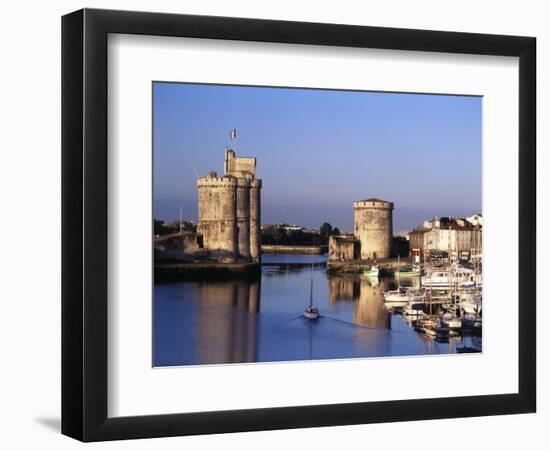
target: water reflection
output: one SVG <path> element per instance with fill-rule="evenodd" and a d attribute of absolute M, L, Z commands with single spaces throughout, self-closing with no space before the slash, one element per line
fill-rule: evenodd
<path fill-rule="evenodd" d="M 439 343 L 428 340 L 414 331 L 401 315 L 389 313 L 384 307 L 382 293 L 386 289 L 394 289 L 398 283 L 414 283 L 415 279 L 403 280 L 382 279 L 378 282 L 359 274 L 327 274 L 324 257 L 303 255 L 266 255 L 260 276 L 254 279 L 196 280 L 157 281 L 154 286 L 154 320 L 153 365 L 161 366 L 277 361 L 289 361 L 445 353 L 454 353 L 459 342 Z M 312 322 L 303 317 L 304 308 L 308 305 L 312 278 L 314 305 L 319 308 L 322 317 Z"/>
<path fill-rule="evenodd" d="M 216 283 L 200 283 L 197 287 L 197 304 L 196 341 L 198 345 L 197 360 L 198 364 L 239 362 L 252 362 L 257 360 L 256 338 L 257 328 L 256 315 L 259 311 L 260 303 L 260 281 L 233 280 Z"/>
<path fill-rule="evenodd" d="M 391 319 L 390 315 L 384 306 L 382 294 L 383 290 L 386 289 L 389 282 L 385 280 L 380 281 L 376 278 L 369 278 L 359 274 L 331 274 L 327 275 L 329 291 L 328 295 L 329 303 L 329 308 L 334 306 L 338 309 L 338 303 L 350 302 L 352 305 L 352 323 L 374 328 L 384 328 L 391 329 Z"/>

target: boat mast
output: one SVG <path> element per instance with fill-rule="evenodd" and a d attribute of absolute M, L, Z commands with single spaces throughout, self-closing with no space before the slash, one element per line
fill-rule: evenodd
<path fill-rule="evenodd" d="M 430 285 L 430 289 L 429 294 L 430 292 L 429 299 L 429 314 L 431 319 L 432 317 L 432 285 Z"/>
<path fill-rule="evenodd" d="M 313 307 L 313 262 L 311 263 L 310 280 L 310 305 L 309 303 L 310 308 Z"/>
<path fill-rule="evenodd" d="M 400 275 L 401 277 L 400 270 L 400 255 L 398 255 L 398 260 L 397 271 L 398 277 L 397 275 L 398 286 L 398 290 L 400 290 Z"/>
<path fill-rule="evenodd" d="M 450 301 L 452 298 L 453 289 L 453 285 L 454 279 L 453 274 L 452 251 L 452 236 L 451 238 L 452 230 L 451 225 L 449 222 L 448 235 L 448 275 L 449 287 L 449 291 Z"/>
<path fill-rule="evenodd" d="M 182 220 L 182 206 L 180 206 L 180 219 L 179 223 L 180 222 L 179 233 L 181 236 L 182 232 L 182 227 L 183 229 Z"/>
<path fill-rule="evenodd" d="M 478 266 L 478 262 L 477 258 L 479 253 L 478 250 L 478 241 L 479 243 L 478 234 L 478 227 L 477 222 L 474 227 L 474 249 L 473 251 L 475 255 L 472 259 L 473 264 L 474 268 L 474 292 L 477 292 L 477 284 Z"/>

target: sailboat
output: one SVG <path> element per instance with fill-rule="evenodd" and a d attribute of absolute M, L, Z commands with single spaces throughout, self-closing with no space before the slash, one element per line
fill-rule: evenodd
<path fill-rule="evenodd" d="M 432 314 L 432 291 L 430 288 L 429 295 L 429 315 L 423 315 L 417 319 L 416 329 L 421 332 L 430 337 L 437 337 L 437 322 Z"/>
<path fill-rule="evenodd" d="M 304 314 L 305 319 L 314 320 L 318 319 L 320 315 L 319 312 L 318 308 L 314 307 L 313 304 L 313 262 L 311 267 L 310 288 L 310 293 L 309 306 L 305 309 Z"/>

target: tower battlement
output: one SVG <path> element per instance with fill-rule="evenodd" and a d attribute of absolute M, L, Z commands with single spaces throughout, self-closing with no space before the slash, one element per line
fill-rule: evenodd
<path fill-rule="evenodd" d="M 360 200 L 358 201 L 354 201 L 353 204 L 354 209 L 359 209 L 363 208 L 368 209 L 386 209 L 393 210 L 395 205 L 391 202 L 374 198 L 370 199 Z"/>
<path fill-rule="evenodd" d="M 218 187 L 220 188 L 229 187 L 229 188 L 237 186 L 237 181 L 234 177 L 230 177 L 222 176 L 224 177 L 212 176 L 208 176 L 206 177 L 201 177 L 197 179 L 197 187 L 210 187 L 214 188 Z"/>

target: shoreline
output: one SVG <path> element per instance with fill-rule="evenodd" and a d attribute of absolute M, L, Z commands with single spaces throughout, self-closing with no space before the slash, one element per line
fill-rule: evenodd
<path fill-rule="evenodd" d="M 220 279 L 243 278 L 258 278 L 261 272 L 261 263 L 255 263 L 240 262 L 230 263 L 223 263 L 215 261 L 208 261 L 186 262 L 173 261 L 165 262 L 156 261 L 154 264 L 154 275 L 155 283 L 159 281 L 166 281 L 190 279 Z"/>
<path fill-rule="evenodd" d="M 326 252 L 326 246 L 317 246 L 295 245 L 261 245 L 261 252 L 265 254 L 295 254 L 316 255 L 320 255 Z"/>
<path fill-rule="evenodd" d="M 360 259 L 344 261 L 327 261 L 327 272 L 332 273 L 363 273 L 364 270 L 374 265 L 378 266 L 384 275 L 387 274 L 393 274 L 398 265 L 399 260 L 401 265 L 406 264 L 410 264 L 413 262 L 413 258 L 407 257 L 401 257 L 400 259 L 396 258 L 388 258 L 373 260 L 366 260 Z"/>

